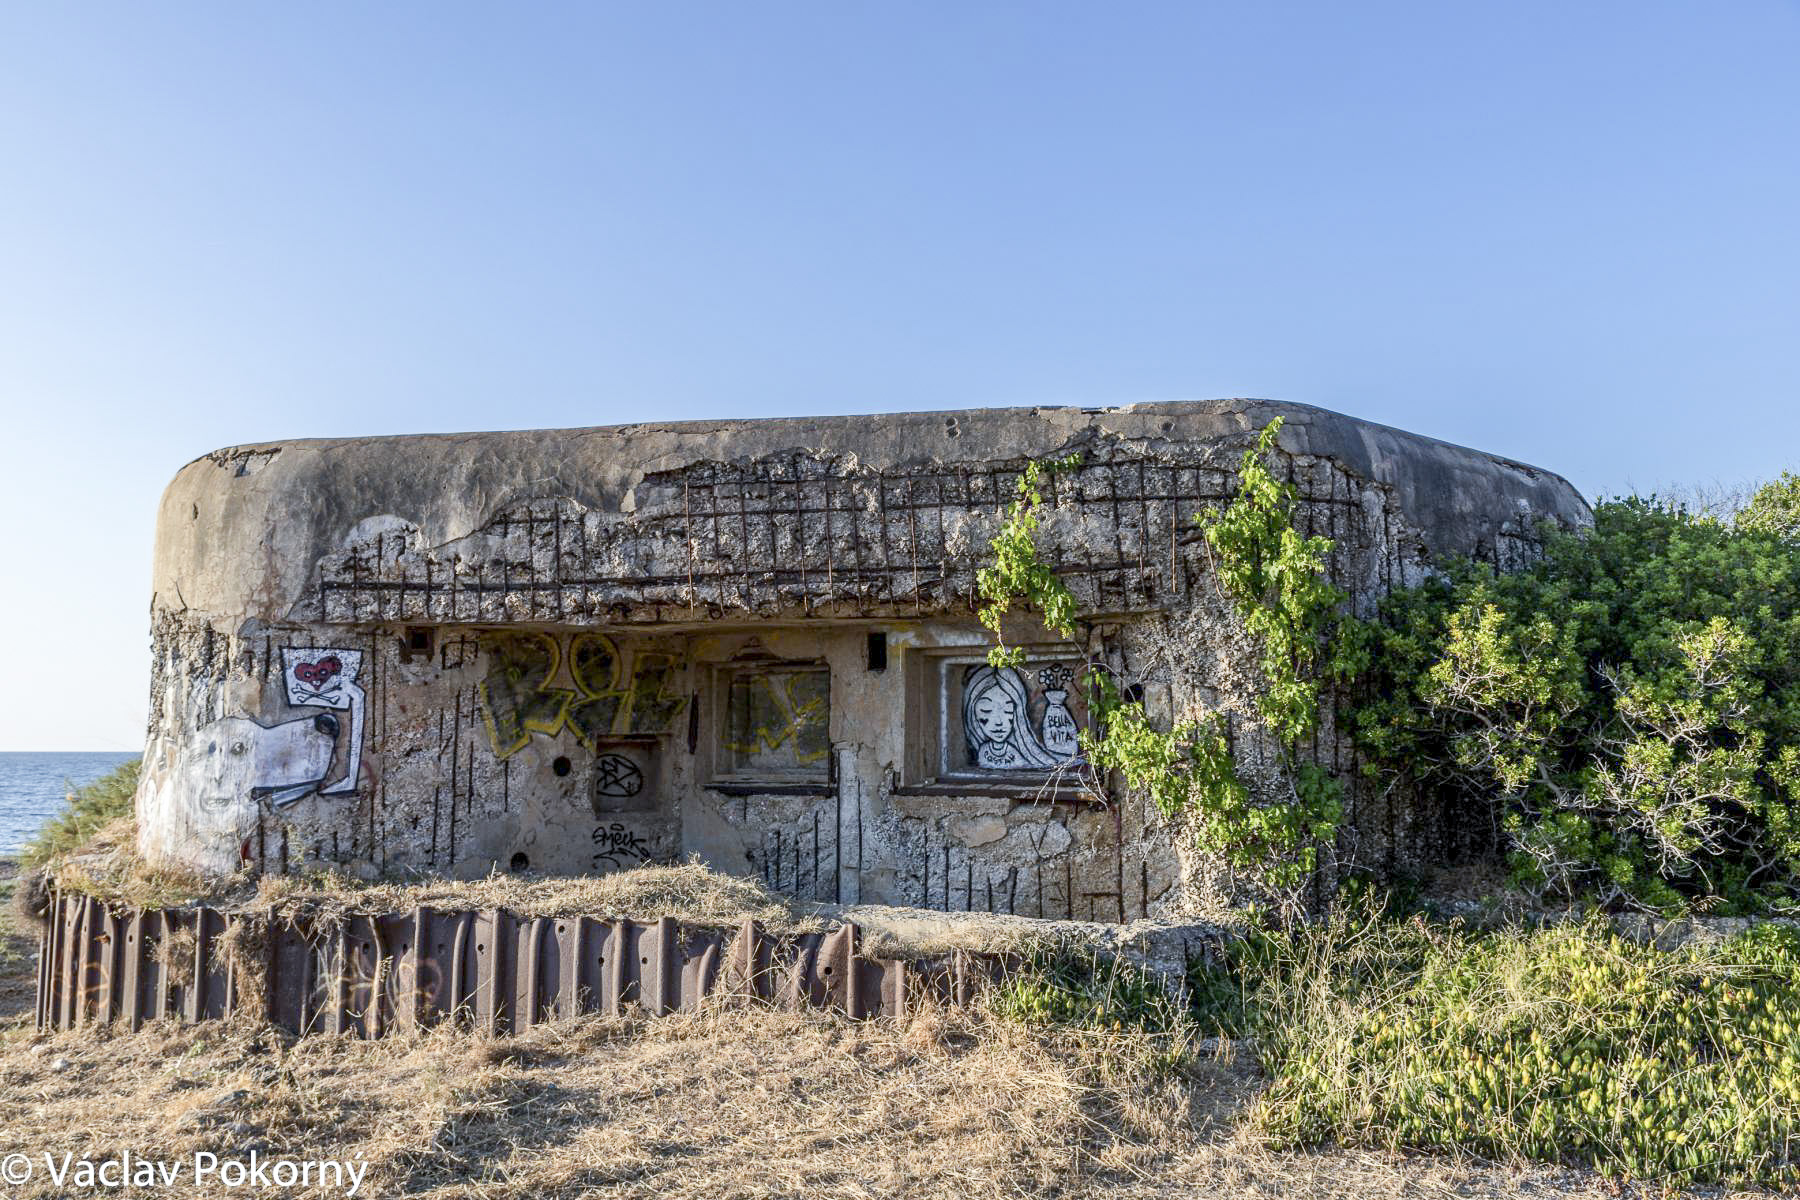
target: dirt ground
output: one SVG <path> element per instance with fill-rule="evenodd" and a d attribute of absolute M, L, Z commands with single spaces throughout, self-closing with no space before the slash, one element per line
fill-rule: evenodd
<path fill-rule="evenodd" d="M 1587 1172 L 1353 1151 L 1271 1152 L 1259 1146 L 1245 1117 L 1260 1087 L 1256 1066 L 1240 1046 L 1214 1044 L 1173 1074 L 1134 1067 L 1143 1046 L 1123 1037 L 1049 1036 L 977 1013 L 930 1012 L 902 1021 L 849 1022 L 826 1014 L 727 1009 L 655 1020 L 590 1019 L 499 1041 L 448 1031 L 368 1043 L 221 1025 L 152 1027 L 133 1035 L 86 1031 L 42 1037 L 32 1028 L 35 944 L 9 924 L 0 938 L 0 1156 L 24 1152 L 40 1165 L 27 1183 L 0 1186 L 0 1194 L 22 1198 L 97 1194 L 47 1179 L 42 1153 L 102 1159 L 124 1153 L 191 1162 L 196 1150 L 231 1157 L 349 1160 L 367 1165 L 359 1196 L 526 1197 L 1015 1197 L 1606 1197 L 1621 1193 Z M 189 1186 L 162 1195 L 340 1196 L 343 1189 Z"/>

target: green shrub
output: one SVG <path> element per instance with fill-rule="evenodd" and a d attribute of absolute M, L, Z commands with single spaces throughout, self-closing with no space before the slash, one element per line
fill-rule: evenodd
<path fill-rule="evenodd" d="M 1740 529 L 1766 532 L 1792 540 L 1800 537 L 1800 476 L 1784 471 L 1780 477 L 1758 488 L 1735 516 L 1735 524 Z"/>
<path fill-rule="evenodd" d="M 1272 1079 L 1255 1119 L 1277 1145 L 1304 1145 L 1327 1141 L 1394 1148 L 1452 1148 L 1498 1158 L 1510 1156 L 1587 1163 L 1607 1174 L 1676 1185 L 1700 1181 L 1791 1184 L 1800 1178 L 1800 943 L 1791 930 L 1765 927 L 1727 947 L 1671 955 L 1624 942 L 1601 925 L 1569 926 L 1535 932 L 1475 935 L 1340 910 L 1324 925 L 1260 938 L 1240 953 L 1248 1016 Z"/>
<path fill-rule="evenodd" d="M 133 801 L 140 774 L 141 760 L 133 759 L 91 783 L 70 791 L 64 808 L 45 822 L 22 850 L 21 861 L 26 868 L 33 868 L 84 846 L 104 825 L 133 813 Z"/>
<path fill-rule="evenodd" d="M 993 1010 L 1003 1017 L 1034 1024 L 1048 1024 L 1092 1030 L 1170 1033 L 1184 1028 L 1185 1016 L 1156 976 L 1129 961 L 1082 947 L 1066 946 L 1036 951 L 1017 969 L 1009 973 L 993 996 Z"/>
<path fill-rule="evenodd" d="M 1450 795 L 1457 803 L 1496 804 L 1516 877 L 1547 894 L 1665 910 L 1757 911 L 1791 900 L 1800 877 L 1800 556 L 1782 535 L 1753 520 L 1726 523 L 1651 497 L 1603 502 L 1588 535 L 1548 529 L 1542 561 L 1511 575 L 1468 563 L 1450 564 L 1445 577 L 1389 596 L 1383 608 L 1368 693 L 1376 698 L 1358 712 L 1358 732 L 1376 773 L 1423 794 Z"/>
<path fill-rule="evenodd" d="M 1199 1036 L 1235 1038 L 1247 1036 L 1250 1030 L 1245 978 L 1229 957 L 1224 961 L 1213 961 L 1196 957 L 1189 960 L 1185 974 L 1185 981 L 1189 1002 L 1189 1016 Z"/>

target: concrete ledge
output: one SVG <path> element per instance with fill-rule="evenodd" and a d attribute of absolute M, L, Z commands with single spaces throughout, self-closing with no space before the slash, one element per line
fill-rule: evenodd
<path fill-rule="evenodd" d="M 1116 955 L 1162 977 L 1171 987 L 1181 983 L 1191 959 L 1215 962 L 1225 946 L 1240 934 L 1216 923 L 1140 920 L 1126 924 L 1029 918 L 1002 914 L 945 912 L 926 909 L 876 905 L 826 906 L 816 909 L 821 916 L 858 925 L 875 953 L 933 958 L 958 951 L 1019 955 L 1038 947 L 1081 946 L 1102 954 Z"/>

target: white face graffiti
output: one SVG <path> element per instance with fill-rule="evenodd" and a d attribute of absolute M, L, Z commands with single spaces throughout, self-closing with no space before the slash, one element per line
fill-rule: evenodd
<path fill-rule="evenodd" d="M 1052 768 L 1070 757 L 1047 749 L 1033 725 L 1030 691 L 1026 676 L 1016 668 L 983 665 L 968 668 L 963 681 L 962 712 L 969 765 L 985 770 L 1037 770 Z"/>
<path fill-rule="evenodd" d="M 188 755 L 193 804 L 208 812 L 221 812 L 248 795 L 256 785 L 255 738 L 262 728 L 246 718 L 224 718 L 196 730 L 189 740 Z"/>
<path fill-rule="evenodd" d="M 330 769 L 339 728 L 336 717 L 324 714 L 265 727 L 247 718 L 223 718 L 196 730 L 190 749 L 198 803 L 217 810 L 252 792 L 276 792 L 319 784 Z"/>
<path fill-rule="evenodd" d="M 1043 684 L 1041 713 L 1037 711 L 1032 689 L 1033 677 L 1017 668 L 975 664 L 964 671 L 961 707 L 967 766 L 983 770 L 1049 770 L 1079 758 L 1078 729 L 1068 708 L 1066 684 L 1072 672 L 1065 664 L 1052 663 L 1034 677 Z"/>
<path fill-rule="evenodd" d="M 981 735 L 986 740 L 992 742 L 1003 742 L 1011 735 L 1016 719 L 1015 703 L 991 689 L 977 700 L 975 710 Z"/>

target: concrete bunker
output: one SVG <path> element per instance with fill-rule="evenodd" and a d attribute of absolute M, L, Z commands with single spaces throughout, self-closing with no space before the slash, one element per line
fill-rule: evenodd
<path fill-rule="evenodd" d="M 1300 493 L 1302 530 L 1335 539 L 1329 574 L 1366 613 L 1389 588 L 1421 579 L 1435 556 L 1464 553 L 1507 567 L 1531 556 L 1538 522 L 1585 523 L 1588 509 L 1565 480 L 1531 467 L 1306 406 L 1236 399 L 1095 409 L 1050 408 L 287 442 L 220 450 L 186 466 L 160 508 L 154 576 L 152 707 L 138 808 L 140 848 L 149 859 L 210 872 L 294 872 L 318 863 L 474 877 L 496 870 L 580 874 L 695 856 L 799 898 L 1117 921 L 1177 915 L 1197 902 L 1210 876 L 1166 818 L 1129 794 L 1095 795 L 1074 770 L 1086 707 L 1071 677 L 1083 654 L 1104 656 L 1164 721 L 1199 703 L 1241 717 L 1241 761 L 1256 763 L 1254 654 L 1215 585 L 1194 514 L 1230 497 L 1238 459 L 1272 417 L 1284 417 L 1278 456 Z M 1043 544 L 1081 603 L 1084 645 L 1069 646 L 1022 618 L 1007 641 L 1029 648 L 1023 669 L 987 667 L 988 632 L 976 622 L 975 574 L 1027 461 L 1073 454 L 1080 465 L 1055 479 Z M 1325 713 L 1313 753 L 1349 785 L 1335 861 L 1380 869 L 1469 853 L 1483 834 L 1453 810 L 1377 794 L 1362 781 L 1336 712 Z"/>

